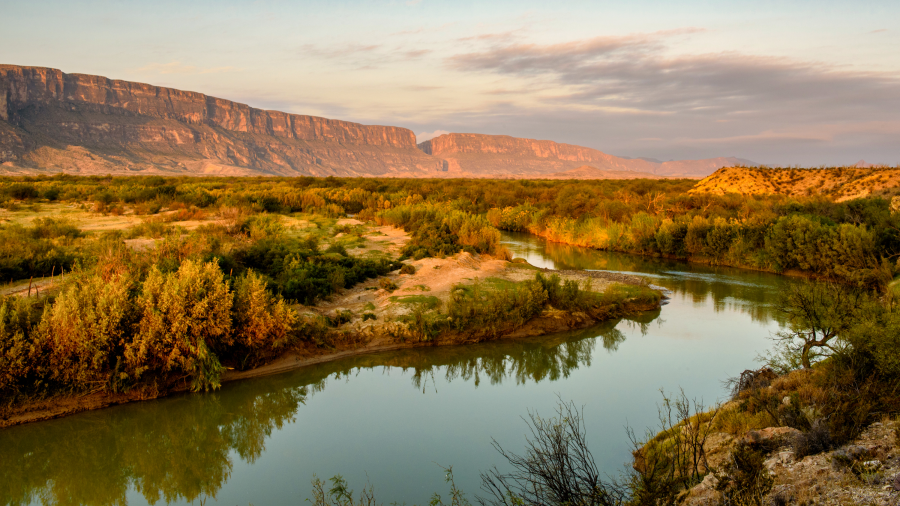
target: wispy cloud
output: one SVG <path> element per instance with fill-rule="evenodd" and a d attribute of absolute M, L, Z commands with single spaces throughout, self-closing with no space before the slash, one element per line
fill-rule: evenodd
<path fill-rule="evenodd" d="M 601 37 L 551 45 L 513 44 L 493 46 L 481 51 L 460 54 L 450 57 L 446 63 L 458 71 L 498 74 L 513 78 L 520 82 L 530 80 L 554 87 L 558 92 L 542 99 L 549 104 L 606 109 L 614 108 L 622 111 L 711 115 L 721 116 L 736 113 L 764 114 L 772 110 L 790 110 L 807 115 L 841 116 L 850 111 L 882 114 L 886 110 L 900 110 L 900 74 L 864 71 L 778 57 L 755 56 L 731 52 L 670 56 L 667 40 L 675 36 L 696 33 L 693 29 L 615 37 Z"/>
<path fill-rule="evenodd" d="M 213 67 L 200 67 L 192 65 L 186 65 L 177 60 L 169 63 L 151 63 L 135 70 L 138 72 L 144 72 L 160 74 L 208 74 L 230 72 L 240 70 L 233 66 Z"/>

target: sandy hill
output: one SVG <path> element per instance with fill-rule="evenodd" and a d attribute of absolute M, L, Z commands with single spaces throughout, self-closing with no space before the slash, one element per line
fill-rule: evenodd
<path fill-rule="evenodd" d="M 710 176 L 700 181 L 691 192 L 758 194 L 813 195 L 818 194 L 828 196 L 840 201 L 875 195 L 891 196 L 900 194 L 900 168 L 880 167 L 846 167 L 815 169 L 802 169 L 727 167 L 718 170 Z"/>

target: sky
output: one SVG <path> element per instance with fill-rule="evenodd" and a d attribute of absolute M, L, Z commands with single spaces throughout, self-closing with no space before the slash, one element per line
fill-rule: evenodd
<path fill-rule="evenodd" d="M 447 132 L 498 134 L 551 140 L 595 148 L 613 155 L 667 160 L 734 156 L 765 164 L 811 166 L 850 164 L 859 162 L 900 165 L 900 1 L 551 1 L 386 0 L 382 1 L 82 1 L 0 0 L 0 63 L 57 68 L 65 72 L 91 74 L 195 91 L 264 108 L 373 124 L 402 126 L 413 130 L 420 141 Z"/>

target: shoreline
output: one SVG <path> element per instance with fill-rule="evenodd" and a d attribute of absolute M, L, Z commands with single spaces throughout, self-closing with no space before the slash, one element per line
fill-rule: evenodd
<path fill-rule="evenodd" d="M 581 329 L 605 321 L 636 313 L 658 309 L 664 304 L 667 297 L 663 293 L 656 303 L 638 303 L 628 300 L 606 312 L 593 315 L 578 311 L 565 311 L 547 308 L 539 315 L 518 326 L 510 323 L 493 338 L 481 340 L 476 332 L 447 331 L 430 341 L 406 341 L 385 343 L 378 335 L 373 335 L 369 341 L 360 345 L 351 344 L 329 350 L 316 347 L 292 350 L 264 365 L 244 371 L 228 370 L 221 378 L 221 384 L 284 373 L 310 366 L 339 360 L 347 357 L 425 347 L 450 346 L 462 346 L 495 340 L 518 339 Z M 174 381 L 162 389 L 137 388 L 126 393 L 111 393 L 101 392 L 76 395 L 63 395 L 28 402 L 12 409 L 0 419 L 0 429 L 60 418 L 79 413 L 130 403 L 156 399 L 178 394 L 191 393 L 189 383 L 183 379 Z M 629 285 L 650 286 L 643 278 L 618 272 L 568 271 L 535 268 L 534 272 L 569 274 L 576 272 L 580 275 Z"/>

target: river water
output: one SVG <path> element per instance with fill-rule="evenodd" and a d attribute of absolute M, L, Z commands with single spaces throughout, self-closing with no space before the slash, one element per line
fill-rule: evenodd
<path fill-rule="evenodd" d="M 427 348 L 349 358 L 270 377 L 228 384 L 215 393 L 184 395 L 79 414 L 68 418 L 0 430 L 0 504 L 202 504 L 253 505 L 301 504 L 310 496 L 312 475 L 327 478 L 341 473 L 357 493 L 368 481 L 381 503 L 425 504 L 435 491 L 447 495 L 443 467 L 452 466 L 457 484 L 471 498 L 480 491 L 480 472 L 506 463 L 491 446 L 492 439 L 511 451 L 522 451 L 527 428 L 522 418 L 531 410 L 549 416 L 560 398 L 583 407 L 590 447 L 605 473 L 618 474 L 630 457 L 625 425 L 641 432 L 655 422 L 661 389 L 671 392 L 682 387 L 687 395 L 710 404 L 727 395 L 721 381 L 757 364 L 755 358 L 772 344 L 768 338 L 779 326 L 769 308 L 779 289 L 796 280 L 764 273 L 656 260 L 553 244 L 527 235 L 504 234 L 504 242 L 517 256 L 543 267 L 634 272 L 669 290 L 670 302 L 659 310 L 577 331 L 524 340 L 459 347 Z"/>

